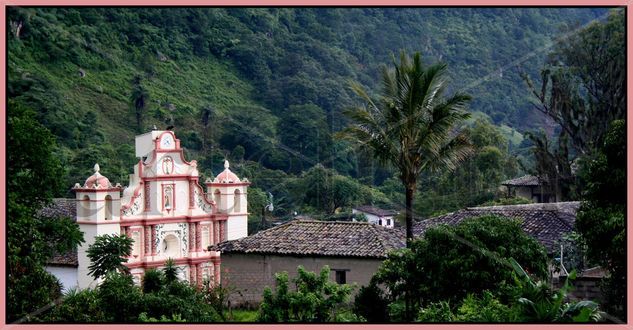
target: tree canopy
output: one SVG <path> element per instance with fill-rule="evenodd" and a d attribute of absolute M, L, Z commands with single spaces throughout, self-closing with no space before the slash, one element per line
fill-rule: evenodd
<path fill-rule="evenodd" d="M 539 278 L 545 278 L 548 274 L 547 269 L 548 259 L 544 246 L 525 234 L 517 220 L 496 216 L 484 216 L 465 220 L 456 226 L 450 227 L 444 225 L 427 229 L 423 237 L 412 242 L 411 247 L 392 252 L 380 267 L 372 281 L 385 285 L 388 290 L 392 305 L 402 303 L 408 293 L 412 300 L 413 310 L 434 302 L 447 301 L 454 303 L 462 300 L 469 294 L 479 294 L 486 290 L 497 293 L 501 293 L 514 283 L 514 271 L 509 261 L 511 257 L 523 265 L 530 273 Z M 405 321 L 410 321 L 414 315 L 398 315 Z"/>
<path fill-rule="evenodd" d="M 448 89 L 446 64 L 440 63 L 427 66 L 423 65 L 420 53 L 414 53 L 412 60 L 402 51 L 399 64 L 394 61 L 393 69 L 383 68 L 382 77 L 383 88 L 381 98 L 375 102 L 358 83 L 352 85 L 352 89 L 364 102 L 364 106 L 349 109 L 346 114 L 352 121 L 351 125 L 344 129 L 339 136 L 348 138 L 371 151 L 374 156 L 384 164 L 394 167 L 405 189 L 405 214 L 407 243 L 412 239 L 413 202 L 419 176 L 425 171 L 452 170 L 471 153 L 471 145 L 466 135 L 454 132 L 462 122 L 470 116 L 466 111 L 467 104 L 471 97 L 464 94 L 455 94 L 448 97 L 443 96 Z"/>

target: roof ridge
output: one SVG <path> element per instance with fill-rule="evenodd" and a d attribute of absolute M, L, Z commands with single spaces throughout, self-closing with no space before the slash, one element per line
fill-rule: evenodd
<path fill-rule="evenodd" d="M 357 221 L 338 221 L 318 220 L 305 220 L 301 219 L 303 220 L 293 220 L 286 223 L 285 224 L 292 222 L 316 223 L 326 223 L 345 224 L 349 224 L 368 225 L 375 225 L 367 222 Z"/>
<path fill-rule="evenodd" d="M 423 219 L 418 221 L 414 221 L 414 223 L 412 224 L 425 222 L 430 220 L 439 218 L 444 217 L 450 216 L 456 214 L 460 212 L 467 211 L 471 211 L 471 208 L 464 208 L 455 211 L 439 215 Z"/>
<path fill-rule="evenodd" d="M 476 211 L 487 210 L 522 210 L 545 211 L 550 211 L 567 213 L 569 212 L 563 212 L 566 210 L 556 207 L 559 206 L 563 206 L 576 204 L 581 202 L 579 201 L 566 201 L 562 202 L 542 203 L 527 203 L 521 204 L 501 205 L 481 206 L 467 207 L 463 210 L 472 210 Z"/>
<path fill-rule="evenodd" d="M 295 221 L 288 221 L 288 222 L 259 231 L 254 234 L 246 236 L 231 240 L 228 240 L 214 244 L 217 246 L 229 242 L 235 242 L 254 237 L 261 234 L 287 226 Z"/>

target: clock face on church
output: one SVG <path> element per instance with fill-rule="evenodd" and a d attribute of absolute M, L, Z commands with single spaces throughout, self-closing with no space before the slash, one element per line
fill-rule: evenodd
<path fill-rule="evenodd" d="M 164 134 L 160 142 L 160 145 L 161 149 L 174 149 L 175 147 L 175 145 L 173 137 L 169 134 Z"/>

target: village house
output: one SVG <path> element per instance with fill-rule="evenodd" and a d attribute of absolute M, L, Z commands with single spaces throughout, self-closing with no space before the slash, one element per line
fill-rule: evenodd
<path fill-rule="evenodd" d="M 212 248 L 221 251 L 223 267 L 222 281 L 237 290 L 230 296 L 233 304 L 258 304 L 261 300 L 264 287 L 275 287 L 274 273 L 284 271 L 288 272 L 290 279 L 297 275 L 297 266 L 301 265 L 310 271 L 317 272 L 327 264 L 331 270 L 331 279 L 339 283 L 354 283 L 366 286 L 390 250 L 405 247 L 405 230 L 386 228 L 382 225 L 360 222 L 339 222 L 296 220 L 240 239 L 224 242 Z M 579 202 L 564 202 L 468 208 L 414 223 L 413 231 L 416 237 L 421 237 L 427 229 L 443 224 L 456 225 L 466 219 L 487 215 L 497 215 L 520 220 L 523 231 L 543 245 L 552 259 L 564 255 L 561 250 L 560 240 L 573 230 L 577 210 L 579 206 Z M 566 276 L 566 273 L 552 273 L 552 277 Z"/>
<path fill-rule="evenodd" d="M 580 204 L 579 202 L 562 202 L 558 203 L 542 203 L 480 207 L 466 208 L 458 211 L 435 217 L 414 223 L 413 230 L 414 235 L 418 237 L 423 235 L 427 229 L 441 224 L 451 225 L 452 226 L 457 225 L 466 219 L 473 218 L 485 215 L 497 215 L 509 218 L 517 219 L 521 221 L 521 227 L 525 233 L 540 242 L 546 249 L 550 255 L 558 254 L 560 250 L 559 240 L 565 235 L 573 231 L 577 211 Z"/>
<path fill-rule="evenodd" d="M 141 283 L 144 272 L 148 269 L 162 267 L 169 258 L 173 259 L 179 270 L 179 278 L 200 286 L 205 280 L 216 284 L 220 277 L 221 260 L 219 251 L 208 251 L 207 247 L 223 241 L 237 239 L 247 235 L 247 188 L 250 184 L 247 179 L 240 180 L 229 168 L 229 163 L 225 160 L 224 171 L 213 179 L 205 182 L 206 190 L 198 183 L 199 177 L 196 160 L 186 161 L 179 141 L 172 131 L 153 131 L 136 137 L 136 155 L 139 159 L 130 177 L 129 186 L 124 189 L 120 184 L 112 185 L 107 177 L 102 175 L 98 163 L 94 168 L 94 174 L 85 180 L 83 185 L 77 183 L 73 189 L 76 195 L 76 200 L 56 199 L 52 205 L 42 211 L 42 213 L 56 216 L 67 216 L 76 221 L 84 235 L 85 242 L 73 253 L 55 256 L 48 264 L 47 270 L 58 277 L 66 289 L 94 287 L 98 284 L 88 273 L 89 259 L 86 251 L 98 235 L 126 235 L 133 239 L 132 252 L 125 263 L 137 284 Z"/>
<path fill-rule="evenodd" d="M 415 223 L 413 227 L 414 236 L 422 236 L 427 229 L 441 224 L 456 225 L 466 219 L 487 215 L 497 215 L 520 220 L 523 231 L 543 245 L 552 261 L 550 268 L 550 283 L 555 286 L 561 286 L 571 270 L 567 260 L 573 252 L 566 249 L 561 240 L 574 230 L 574 225 L 580 202 L 559 202 L 557 203 L 539 203 L 468 208 Z M 577 269 L 578 275 L 573 284 L 575 288 L 574 296 L 581 299 L 594 300 L 601 298 L 599 283 L 606 275 L 603 269 L 598 267 L 589 269 Z"/>
<path fill-rule="evenodd" d="M 507 197 L 521 197 L 536 203 L 553 203 L 561 201 L 561 195 L 559 189 L 556 189 L 543 178 L 531 175 L 526 175 L 524 176 L 508 180 L 502 182 L 501 185 L 506 187 Z"/>
<path fill-rule="evenodd" d="M 363 214 L 366 218 L 368 223 L 375 224 L 389 228 L 394 228 L 395 224 L 394 217 L 398 213 L 391 210 L 386 210 L 376 207 L 369 205 L 364 205 L 352 208 L 352 214 Z"/>
<path fill-rule="evenodd" d="M 286 271 L 291 279 L 297 276 L 297 266 L 303 266 L 307 271 L 318 272 L 326 265 L 330 267 L 332 280 L 342 284 L 350 284 L 367 285 L 390 250 L 405 247 L 404 243 L 397 231 L 381 226 L 363 222 L 343 222 L 296 220 L 257 233 L 253 235 L 236 240 L 224 242 L 212 248 L 221 252 L 223 266 L 222 283 L 235 289 L 230 298 L 232 305 L 256 305 L 261 301 L 264 287 L 275 287 L 275 273 Z"/>

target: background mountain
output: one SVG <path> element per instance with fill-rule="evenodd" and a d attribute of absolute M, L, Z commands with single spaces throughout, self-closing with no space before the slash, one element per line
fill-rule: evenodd
<path fill-rule="evenodd" d="M 313 169 L 317 162 L 368 185 L 378 184 L 398 189 L 389 170 L 373 164 L 366 155 L 353 151 L 345 144 L 330 137 L 346 123 L 340 111 L 360 101 L 349 90 L 349 81 L 357 81 L 374 91 L 380 88 L 380 65 L 392 63 L 392 53 L 420 51 L 426 62 L 447 61 L 454 90 L 472 94 L 474 118 L 489 119 L 504 138 L 505 153 L 516 154 L 528 147 L 520 132 L 545 124 L 531 107 L 529 91 L 520 76 L 521 71 L 537 76 L 555 35 L 607 16 L 606 8 L 178 8 L 47 8 L 9 7 L 7 19 L 8 43 L 8 98 L 36 110 L 38 120 L 58 138 L 56 154 L 65 166 L 67 187 L 88 177 L 96 161 L 113 182 L 127 183 L 127 176 L 135 162 L 132 143 L 134 135 L 156 126 L 161 129 L 173 124 L 190 159 L 197 159 L 207 175 L 220 171 L 223 157 L 231 158 L 261 191 L 277 190 L 282 177 L 287 192 L 305 171 L 312 168 L 317 178 L 324 169 Z M 385 189 L 368 193 L 371 201 L 389 196 Z M 499 179 L 512 173 L 499 174 Z"/>

